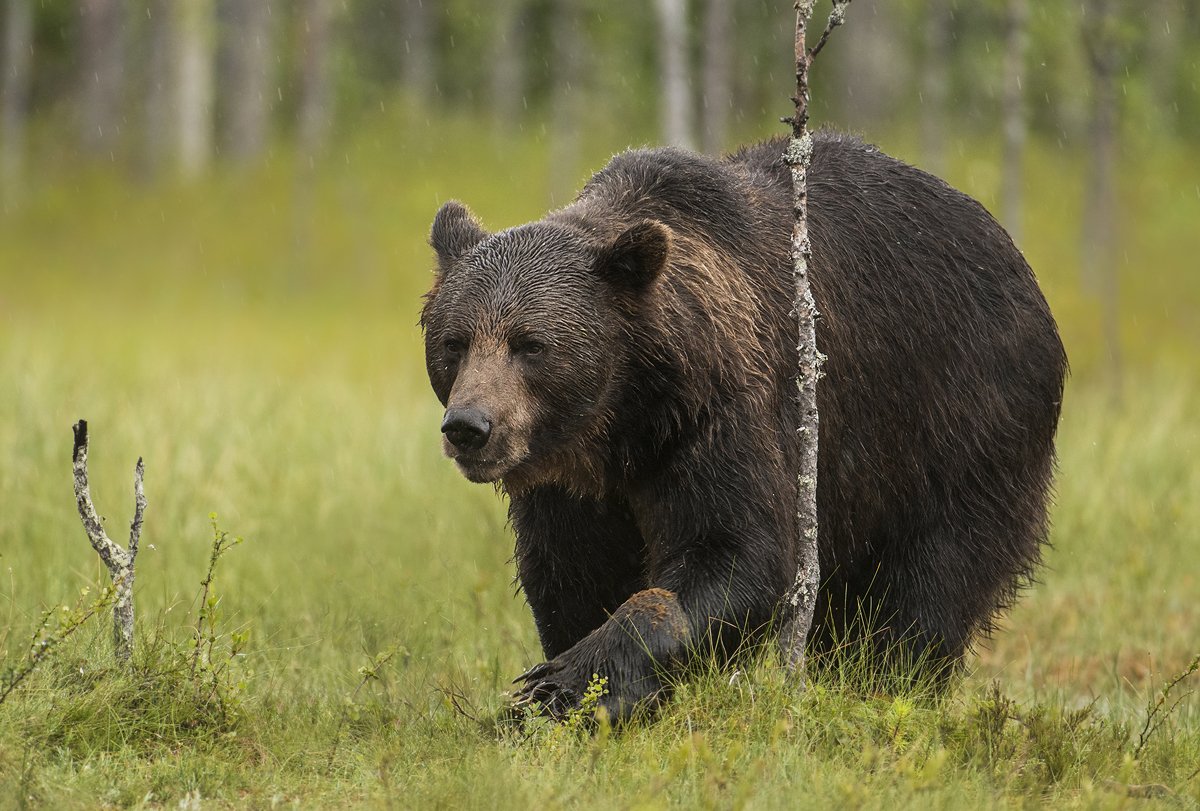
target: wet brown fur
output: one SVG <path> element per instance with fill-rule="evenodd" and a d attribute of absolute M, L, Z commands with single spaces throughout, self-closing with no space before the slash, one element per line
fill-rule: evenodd
<path fill-rule="evenodd" d="M 678 671 L 702 647 L 728 656 L 767 625 L 795 571 L 796 360 L 790 256 L 790 179 L 777 140 L 742 150 L 720 161 L 669 148 L 622 153 L 589 181 L 575 202 L 538 222 L 490 235 L 457 203 L 442 208 L 432 230 L 440 268 L 422 313 L 431 383 L 444 404 L 473 397 L 496 418 L 496 447 L 521 449 L 497 475 L 511 498 L 518 573 L 549 661 L 527 674 L 521 694 L 559 713 L 573 706 L 594 672 L 610 677 L 608 705 L 617 716 L 664 692 L 661 670 Z M 905 643 L 941 673 L 953 667 L 1031 576 L 1046 536 L 1054 440 L 1067 364 L 1056 327 L 1030 269 L 1005 232 L 979 204 L 940 181 L 845 135 L 818 133 L 809 177 L 812 283 L 819 310 L 818 347 L 829 356 L 817 394 L 821 418 L 818 499 L 822 584 L 812 642 L 825 649 L 853 634 L 860 611 L 872 617 L 882 644 Z M 661 622 L 677 608 L 684 620 L 685 639 Z M 535 359 L 520 353 L 531 334 L 546 347 Z M 443 346 L 454 339 L 467 348 L 462 358 L 450 358 Z"/>

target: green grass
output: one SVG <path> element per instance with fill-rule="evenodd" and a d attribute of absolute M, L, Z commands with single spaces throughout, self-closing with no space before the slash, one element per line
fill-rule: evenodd
<path fill-rule="evenodd" d="M 223 174 L 196 187 L 133 187 L 71 166 L 49 171 L 48 189 L 0 225 L 0 640 L 7 663 L 18 662 L 42 610 L 106 580 L 74 513 L 69 460 L 72 421 L 90 420 L 92 493 L 114 539 L 123 540 L 132 509 L 132 464 L 144 455 L 149 506 L 138 569 L 139 650 L 131 673 L 112 670 L 106 617 L 90 621 L 0 707 L 0 805 L 174 807 L 190 796 L 209 806 L 580 807 L 858 807 L 1127 806 L 1130 791 L 1155 794 L 1148 802 L 1193 807 L 1200 801 L 1200 701 L 1188 697 L 1134 758 L 1147 702 L 1200 651 L 1200 501 L 1200 359 L 1196 358 L 1200 198 L 1182 178 L 1196 177 L 1197 156 L 1169 145 L 1130 156 L 1124 191 L 1123 266 L 1123 335 L 1129 356 L 1123 400 L 1112 404 L 1098 350 L 1097 305 L 1077 289 L 1078 158 L 1044 146 L 1031 154 L 1027 252 L 1060 319 L 1075 369 L 1064 410 L 1053 540 L 1042 575 L 948 696 L 860 690 L 830 675 L 800 693 L 765 660 L 738 676 L 708 670 L 685 682 L 657 724 L 593 736 L 546 725 L 521 738 L 491 725 L 511 677 L 539 658 L 529 611 L 514 592 L 504 505 L 490 488 L 469 485 L 439 456 L 437 405 L 424 378 L 415 314 L 431 265 L 423 236 L 438 202 L 454 195 L 472 203 L 493 227 L 535 217 L 545 206 L 544 148 L 535 142 L 477 146 L 450 121 L 443 139 L 394 134 L 383 121 L 302 178 L 284 153 L 260 171 Z M 250 633 L 227 685 L 237 707 L 223 717 L 183 667 L 210 548 L 212 510 L 223 528 L 247 539 L 218 563 L 220 630 Z M 996 180 L 990 144 L 973 144 L 951 171 L 956 183 L 990 203 Z M 388 650 L 395 653 L 370 680 L 359 671 Z"/>

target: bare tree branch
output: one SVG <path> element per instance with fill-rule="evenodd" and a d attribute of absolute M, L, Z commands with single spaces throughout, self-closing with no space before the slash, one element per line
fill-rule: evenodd
<path fill-rule="evenodd" d="M 135 510 L 130 529 L 130 537 L 128 549 L 130 568 L 134 565 L 138 550 L 144 515 L 147 503 L 144 491 L 144 466 L 143 459 L 139 457 L 135 466 L 134 481 Z"/>
<path fill-rule="evenodd" d="M 134 476 L 135 512 L 131 525 L 128 550 L 122 548 L 107 536 L 91 498 L 88 478 L 87 461 L 89 442 L 87 421 L 81 419 L 73 427 L 74 436 L 73 459 L 74 491 L 81 521 L 91 544 L 107 568 L 116 593 L 114 604 L 114 652 L 118 663 L 127 663 L 131 657 L 133 648 L 134 607 L 133 602 L 134 566 L 147 502 L 143 484 L 144 466 L 142 458 L 138 459 Z"/>
<path fill-rule="evenodd" d="M 807 57 L 810 67 L 812 62 L 824 47 L 833 29 L 845 23 L 845 10 L 851 0 L 835 0 L 825 28 L 820 36 L 816 45 L 808 51 Z M 812 4 L 809 4 L 810 14 Z"/>

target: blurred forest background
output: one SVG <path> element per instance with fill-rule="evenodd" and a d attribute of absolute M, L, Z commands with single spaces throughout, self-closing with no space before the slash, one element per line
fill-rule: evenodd
<path fill-rule="evenodd" d="M 0 43 L 0 231 L 11 241 L 76 201 L 83 209 L 72 232 L 105 215 L 136 219 L 136 200 L 162 208 L 159 236 L 199 237 L 203 210 L 228 213 L 242 227 L 210 242 L 238 244 L 242 232 L 255 241 L 203 262 L 235 287 L 283 301 L 312 291 L 404 295 L 421 289 L 422 249 L 387 237 L 412 237 L 444 197 L 466 196 L 497 225 L 512 225 L 564 200 L 615 150 L 643 143 L 675 143 L 716 154 L 738 143 L 779 133 L 791 82 L 789 5 L 751 0 L 664 0 L 618 3 L 587 0 L 290 0 L 3 0 Z M 1131 322 L 1122 294 L 1149 276 L 1175 281 L 1169 269 L 1197 253 L 1160 244 L 1176 218 L 1152 228 L 1157 251 L 1140 251 L 1141 194 L 1178 199 L 1195 215 L 1200 134 L 1200 6 L 1180 0 L 1048 2 L 1021 0 L 858 0 L 843 34 L 814 72 L 814 122 L 852 130 L 981 198 L 1013 233 L 1062 305 L 1069 333 L 1079 311 L 1081 343 L 1103 347 L 1076 357 L 1076 372 L 1105 365 L 1118 386 Z M 136 278 L 142 290 L 177 290 L 196 281 L 177 250 L 176 261 L 139 275 L 136 258 L 109 285 Z M 43 252 L 36 261 L 19 251 L 1 252 L 7 274 L 75 273 Z M 414 220 L 393 223 L 382 240 L 368 222 L 397 207 Z M 1052 245 L 1026 236 L 1045 216 L 1055 225 Z M 1194 321 L 1191 310 L 1166 314 L 1170 328 Z M 339 239 L 316 234 L 320 225 L 342 232 Z M 1171 286 L 1150 285 L 1148 296 L 1164 296 Z M 270 216 L 237 209 L 270 205 Z"/>
<path fill-rule="evenodd" d="M 564 203 L 615 151 L 642 144 L 678 143 L 711 153 L 786 132 L 792 77 L 792 0 L 0 0 L 0 616 L 0 677 L 21 664 L 41 611 L 108 579 L 80 530 L 71 491 L 69 426 L 82 416 L 91 422 L 93 496 L 120 540 L 132 460 L 144 455 L 149 506 L 138 575 L 139 644 L 133 676 L 113 672 L 107 622 L 94 619 L 6 702 L 0 715 L 0 796 L 52 807 L 145 806 L 214 796 L 228 807 L 275 806 L 277 798 L 341 806 L 405 791 L 405 805 L 551 807 L 573 803 L 730 807 L 730 786 L 766 806 L 794 807 L 797 784 L 820 807 L 990 807 L 1001 794 L 1056 806 L 1092 806 L 1107 782 L 1160 784 L 1200 802 L 1200 700 L 1187 698 L 1148 748 L 1131 748 L 1149 696 L 1196 657 L 1200 568 L 1200 3 L 1178 0 L 856 0 L 813 69 L 813 124 L 847 128 L 981 200 L 1015 236 L 1052 304 L 1072 365 L 1058 443 L 1060 467 L 1047 565 L 993 639 L 981 645 L 962 690 L 913 714 L 902 699 L 813 690 L 798 699 L 761 672 L 684 689 L 660 723 L 607 748 L 589 743 L 501 746 L 473 720 L 497 712 L 511 676 L 541 658 L 528 609 L 510 588 L 512 543 L 501 498 L 464 481 L 440 454 L 440 410 L 426 380 L 417 314 L 433 263 L 426 234 L 439 203 L 461 198 L 493 229 L 516 225 Z M 175 685 L 171 650 L 190 650 L 213 512 L 248 543 L 222 561 L 212 608 L 243 643 L 225 648 L 235 714 Z M 1017 723 L 988 726 L 1007 695 L 1024 702 Z M 391 665 L 358 669 L 389 649 Z"/>

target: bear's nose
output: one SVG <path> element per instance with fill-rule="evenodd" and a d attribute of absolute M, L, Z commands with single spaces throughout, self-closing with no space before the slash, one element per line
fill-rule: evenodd
<path fill-rule="evenodd" d="M 456 408 L 447 410 L 441 429 L 446 438 L 456 447 L 462 450 L 477 450 L 483 447 L 489 439 L 492 425 L 490 421 L 480 410 L 471 408 Z"/>

